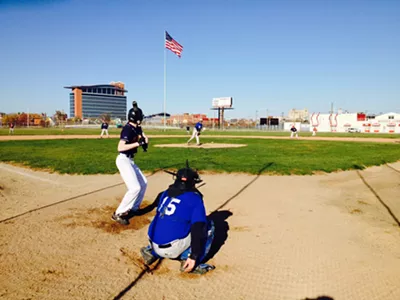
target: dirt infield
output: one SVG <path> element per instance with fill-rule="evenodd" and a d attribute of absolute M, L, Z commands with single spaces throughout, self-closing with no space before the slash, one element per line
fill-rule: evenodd
<path fill-rule="evenodd" d="M 139 255 L 139 248 L 147 244 L 147 229 L 153 212 L 132 219 L 131 225 L 124 227 L 111 221 L 110 217 L 125 192 L 125 187 L 119 175 L 63 175 L 34 171 L 0 163 L 0 298 L 9 299 L 245 299 L 297 300 L 325 296 L 335 300 L 364 299 L 400 299 L 400 199 L 400 162 L 361 170 L 311 176 L 258 176 L 238 174 L 220 175 L 204 175 L 205 186 L 201 187 L 208 213 L 212 213 L 216 226 L 216 252 L 211 261 L 217 268 L 203 277 L 179 273 L 179 262 L 163 261 L 147 272 Z M 148 177 L 149 184 L 144 206 L 152 201 L 159 192 L 171 183 L 171 176 L 164 173 L 157 173 Z"/>
<path fill-rule="evenodd" d="M 15 140 L 42 140 L 65 139 L 99 139 L 99 135 L 20 135 L 9 135 L 7 136 L 0 136 L 0 141 Z M 400 143 L 400 139 L 380 138 L 367 138 L 345 137 L 309 137 L 311 136 L 304 137 L 300 136 L 298 140 L 307 140 L 330 141 L 360 142 L 368 142 L 391 143 Z M 237 138 L 264 139 L 282 139 L 287 140 L 291 138 L 288 136 L 244 136 L 236 135 L 206 135 L 203 137 L 210 138 Z M 183 138 L 187 139 L 188 137 L 184 135 L 147 135 L 151 138 Z M 110 135 L 110 138 L 119 138 L 119 135 Z"/>
<path fill-rule="evenodd" d="M 170 148 L 190 148 L 192 147 L 209 149 L 224 148 L 238 148 L 248 146 L 245 144 L 234 144 L 220 143 L 216 143 L 212 142 L 210 143 L 206 143 L 198 145 L 194 144 L 188 144 L 184 143 L 178 144 L 161 144 L 155 145 L 155 147 Z"/>

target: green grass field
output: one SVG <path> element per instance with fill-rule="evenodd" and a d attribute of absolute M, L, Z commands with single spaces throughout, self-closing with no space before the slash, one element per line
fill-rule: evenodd
<path fill-rule="evenodd" d="M 153 147 L 157 144 L 182 143 L 182 138 L 156 138 L 151 140 L 149 152 L 145 153 L 139 148 L 135 161 L 143 171 L 153 172 L 162 169 L 173 169 L 183 167 L 186 159 L 190 161 L 192 166 L 202 171 L 223 172 L 234 172 L 282 174 L 311 174 L 318 171 L 329 172 L 340 170 L 361 169 L 367 166 L 377 165 L 400 160 L 400 145 L 396 144 L 376 143 L 364 143 L 292 140 L 274 140 L 227 138 L 219 142 L 246 144 L 249 146 L 239 148 L 211 149 L 204 149 L 193 146 L 189 148 L 163 148 Z M 0 142 L 0 161 L 7 162 L 12 162 L 35 168 L 55 171 L 60 173 L 79 174 L 94 174 L 101 173 L 112 174 L 118 172 L 115 165 L 117 139 L 89 139 L 87 140 L 46 140 L 24 141 L 6 141 Z M 212 142 L 211 139 L 203 138 L 202 143 Z"/>
<path fill-rule="evenodd" d="M 65 128 L 62 132 L 61 128 L 15 128 L 15 135 L 100 135 L 101 131 L 100 129 L 83 128 Z M 274 131 L 246 130 L 216 130 L 208 129 L 203 133 L 203 137 L 217 135 L 239 135 L 244 136 L 248 135 L 255 136 L 289 136 L 290 132 Z M 364 133 L 318 133 L 317 136 L 324 137 L 344 137 L 381 138 L 390 138 L 388 139 L 400 138 L 400 134 L 392 134 L 376 133 L 372 134 Z M 165 130 L 145 129 L 145 132 L 149 135 L 187 135 L 186 130 L 182 129 L 171 129 L 164 131 Z M 122 129 L 114 128 L 109 128 L 109 134 L 119 134 Z M 8 135 L 10 131 L 6 128 L 0 128 L 0 135 Z M 300 132 L 299 136 L 311 136 L 312 132 Z"/>

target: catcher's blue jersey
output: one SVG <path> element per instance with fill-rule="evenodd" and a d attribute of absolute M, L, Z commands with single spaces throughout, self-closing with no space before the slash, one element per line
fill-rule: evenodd
<path fill-rule="evenodd" d="M 175 240 L 185 238 L 190 233 L 191 225 L 197 222 L 205 222 L 207 221 L 205 209 L 201 195 L 195 192 L 190 191 L 175 197 L 168 197 L 166 191 L 164 191 L 159 201 L 156 214 L 149 228 L 148 235 L 151 241 L 159 245 L 169 243 Z"/>

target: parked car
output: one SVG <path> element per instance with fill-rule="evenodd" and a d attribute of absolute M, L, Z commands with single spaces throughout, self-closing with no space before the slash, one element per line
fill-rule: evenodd
<path fill-rule="evenodd" d="M 349 133 L 361 133 L 361 129 L 355 128 L 348 128 L 347 131 Z"/>

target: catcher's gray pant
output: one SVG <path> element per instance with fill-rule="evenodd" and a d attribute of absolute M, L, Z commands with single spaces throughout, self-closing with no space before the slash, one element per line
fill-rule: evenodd
<path fill-rule="evenodd" d="M 117 215 L 127 212 L 131 210 L 138 210 L 143 199 L 147 186 L 147 179 L 142 173 L 138 166 L 134 163 L 133 159 L 129 158 L 124 154 L 119 154 L 116 159 L 116 164 L 121 175 L 128 189 L 116 211 Z"/>
<path fill-rule="evenodd" d="M 199 141 L 199 133 L 196 128 L 194 128 L 193 133 L 190 139 L 189 139 L 187 143 L 191 143 L 190 142 L 193 138 L 197 138 L 196 139 L 197 144 L 201 143 Z"/>
<path fill-rule="evenodd" d="M 174 259 L 181 255 L 184 251 L 190 247 L 191 243 L 191 235 L 189 234 L 188 236 L 182 239 L 178 239 L 173 241 L 169 243 L 171 245 L 168 247 L 164 247 L 160 248 L 158 244 L 151 242 L 151 245 L 155 253 L 161 257 L 166 258 Z"/>
<path fill-rule="evenodd" d="M 292 139 L 295 135 L 297 139 L 298 138 L 298 134 L 297 131 L 295 132 L 292 131 L 291 133 L 291 137 Z"/>

